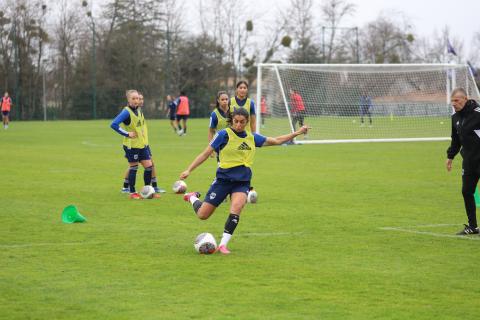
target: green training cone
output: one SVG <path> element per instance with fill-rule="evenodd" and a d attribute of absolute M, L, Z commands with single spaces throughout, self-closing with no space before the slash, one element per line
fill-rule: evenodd
<path fill-rule="evenodd" d="M 480 207 L 480 197 L 478 189 L 478 187 L 477 187 L 474 194 L 475 202 L 477 207 Z"/>
<path fill-rule="evenodd" d="M 72 205 L 68 205 L 70 206 L 65 207 L 62 213 L 62 221 L 65 223 L 86 222 L 86 218 L 81 215 L 78 210 L 76 206 Z"/>

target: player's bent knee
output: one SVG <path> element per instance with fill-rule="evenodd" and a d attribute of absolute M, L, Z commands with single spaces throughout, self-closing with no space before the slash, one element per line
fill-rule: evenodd
<path fill-rule="evenodd" d="M 202 220 L 206 220 L 212 215 L 216 208 L 216 207 L 208 203 L 204 202 L 197 212 L 197 214 L 198 218 Z"/>

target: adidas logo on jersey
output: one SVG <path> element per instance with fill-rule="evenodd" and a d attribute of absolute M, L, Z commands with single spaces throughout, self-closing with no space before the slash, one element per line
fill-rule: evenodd
<path fill-rule="evenodd" d="M 478 107 L 474 109 L 474 111 L 479 112 L 480 112 L 480 107 Z"/>
<path fill-rule="evenodd" d="M 250 146 L 245 142 L 243 142 L 238 148 L 237 150 L 251 150 Z"/>

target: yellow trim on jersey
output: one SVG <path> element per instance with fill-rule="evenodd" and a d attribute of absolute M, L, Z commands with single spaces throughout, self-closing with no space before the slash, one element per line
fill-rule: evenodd
<path fill-rule="evenodd" d="M 235 167 L 242 166 L 251 167 L 253 163 L 255 152 L 256 147 L 255 146 L 254 136 L 250 132 L 246 131 L 246 137 L 244 138 L 238 137 L 235 133 L 231 128 L 225 128 L 229 138 L 228 142 L 223 149 L 220 150 L 219 157 L 219 167 L 223 169 L 227 169 Z"/>

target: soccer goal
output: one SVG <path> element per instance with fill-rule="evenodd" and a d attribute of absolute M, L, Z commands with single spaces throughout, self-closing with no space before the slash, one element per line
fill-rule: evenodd
<path fill-rule="evenodd" d="M 453 111 L 450 102 L 450 92 L 457 87 L 462 87 L 469 93 L 469 98 L 478 100 L 480 95 L 468 65 L 446 64 L 260 64 L 258 68 L 257 85 L 257 131 L 268 136 L 275 136 L 290 131 L 294 131 L 302 120 L 312 128 L 306 137 L 297 137 L 296 143 L 382 142 L 395 141 L 430 141 L 450 139 L 450 117 Z"/>

